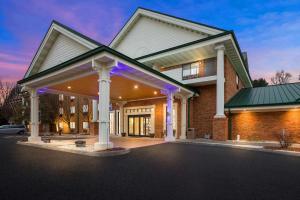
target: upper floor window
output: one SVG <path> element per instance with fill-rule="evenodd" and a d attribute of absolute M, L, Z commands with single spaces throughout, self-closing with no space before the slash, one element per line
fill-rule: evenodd
<path fill-rule="evenodd" d="M 216 75 L 216 58 L 208 58 L 210 59 L 206 59 L 199 61 L 182 65 L 182 80 L 184 80 L 196 78 Z"/>
<path fill-rule="evenodd" d="M 70 127 L 71 129 L 75 129 L 75 122 L 70 122 Z"/>
<path fill-rule="evenodd" d="M 198 62 L 193 62 L 195 63 L 184 64 L 182 70 L 183 70 L 182 74 L 183 72 L 183 79 L 195 78 L 198 77 L 199 73 L 199 71 L 200 63 Z"/>
<path fill-rule="evenodd" d="M 59 101 L 63 101 L 64 99 L 64 95 L 63 94 L 59 94 Z"/>
<path fill-rule="evenodd" d="M 64 111 L 63 112 L 63 108 L 59 108 L 59 114 L 62 115 L 63 115 Z"/>
<path fill-rule="evenodd" d="M 83 105 L 83 112 L 86 113 L 88 112 L 88 105 Z"/>
<path fill-rule="evenodd" d="M 70 113 L 73 114 L 75 113 L 75 106 L 71 106 L 70 109 Z"/>

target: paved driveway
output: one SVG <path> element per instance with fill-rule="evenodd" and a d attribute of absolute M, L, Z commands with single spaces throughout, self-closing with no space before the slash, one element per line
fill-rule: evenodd
<path fill-rule="evenodd" d="M 132 149 L 130 154 L 119 157 L 96 158 L 24 146 L 15 144 L 15 138 L 5 139 L 0 136 L 0 181 L 0 199 L 136 199 L 300 199 L 300 158 L 243 150 L 201 145 L 171 144 L 166 143 L 140 148 Z"/>

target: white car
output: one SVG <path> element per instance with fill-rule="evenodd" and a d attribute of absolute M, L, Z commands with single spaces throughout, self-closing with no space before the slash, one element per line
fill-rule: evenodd
<path fill-rule="evenodd" d="M 22 135 L 26 133 L 26 127 L 23 125 L 4 125 L 0 126 L 0 134 L 18 134 Z"/>

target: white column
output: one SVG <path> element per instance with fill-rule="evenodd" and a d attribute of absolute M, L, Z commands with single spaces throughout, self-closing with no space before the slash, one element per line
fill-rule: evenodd
<path fill-rule="evenodd" d="M 187 110 L 187 97 L 183 96 L 182 95 L 181 102 L 181 132 L 180 139 L 186 139 L 186 129 L 187 125 L 186 127 Z"/>
<path fill-rule="evenodd" d="M 216 97 L 217 95 L 216 104 L 216 113 L 215 118 L 220 118 L 225 117 L 224 112 L 224 84 L 225 80 L 224 75 L 224 52 L 225 48 L 223 44 L 221 44 L 215 47 L 215 48 L 217 51 L 217 90 Z"/>
<path fill-rule="evenodd" d="M 94 144 L 95 149 L 103 149 L 112 148 L 113 146 L 114 145 L 110 142 L 109 133 L 109 113 L 110 93 L 110 68 L 104 65 L 103 66 L 99 66 L 95 69 L 98 71 L 99 79 L 98 78 L 99 89 L 99 138 L 98 142 Z"/>
<path fill-rule="evenodd" d="M 98 101 L 93 99 L 92 102 L 92 109 L 93 113 L 92 118 L 92 122 L 97 122 L 98 118 Z"/>
<path fill-rule="evenodd" d="M 174 93 L 170 91 L 168 91 L 167 94 L 167 123 L 166 121 L 167 134 L 165 138 L 165 141 L 175 141 L 175 138 L 173 134 L 173 105 Z"/>
<path fill-rule="evenodd" d="M 30 89 L 31 103 L 31 111 L 30 115 L 31 119 L 31 134 L 29 138 L 28 136 L 28 141 L 31 142 L 41 142 L 41 138 L 39 135 L 39 101 L 36 89 Z"/>
<path fill-rule="evenodd" d="M 124 101 L 122 102 L 118 102 L 119 110 L 120 116 L 119 114 L 120 120 L 120 134 L 124 132 L 124 105 L 127 103 Z"/>

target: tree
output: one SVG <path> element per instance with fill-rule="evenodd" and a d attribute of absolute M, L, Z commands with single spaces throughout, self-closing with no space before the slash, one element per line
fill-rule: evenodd
<path fill-rule="evenodd" d="M 268 85 L 268 82 L 263 78 L 258 78 L 260 79 L 256 79 L 252 81 L 253 88 L 254 87 L 264 87 Z"/>
<path fill-rule="evenodd" d="M 279 71 L 277 71 L 274 77 L 271 78 L 271 82 L 273 85 L 284 84 L 289 83 L 290 80 L 292 76 L 290 73 L 286 72 L 283 70 Z"/>

